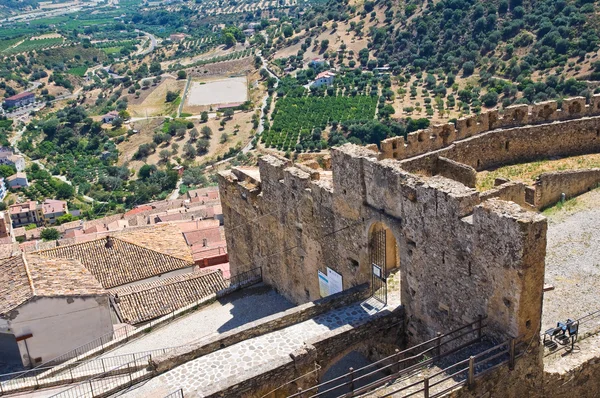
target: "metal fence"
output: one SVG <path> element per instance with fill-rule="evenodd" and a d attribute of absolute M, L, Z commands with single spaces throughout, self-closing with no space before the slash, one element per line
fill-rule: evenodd
<path fill-rule="evenodd" d="M 128 385 L 129 380 L 117 377 L 118 375 L 130 377 L 141 369 L 140 366 L 147 366 L 139 361 L 147 356 L 164 354 L 178 347 L 167 348 L 103 358 L 93 359 L 85 361 L 74 361 L 58 368 L 54 366 L 42 365 L 28 371 L 11 373 L 10 375 L 0 375 L 0 381 L 3 376 L 11 376 L 8 381 L 0 382 L 0 395 L 22 391 L 32 390 L 46 387 L 83 381 L 88 382 L 95 379 L 111 376 L 123 382 L 122 389 Z M 260 282 L 262 278 L 262 268 L 258 267 L 247 271 L 242 272 L 224 280 L 226 288 L 218 290 L 216 288 L 214 293 L 221 296 L 250 285 Z M 103 354 L 105 345 L 104 338 L 100 338 L 58 357 L 72 360 L 83 354 L 80 350 L 84 347 L 102 348 L 97 354 Z M 174 311 L 164 317 L 146 324 L 137 330 L 150 330 L 157 325 L 169 320 L 173 320 L 185 315 L 188 311 Z M 129 341 L 132 333 L 127 331 L 128 326 L 116 330 L 125 329 L 124 338 L 125 342 Z M 99 396 L 94 394 L 103 389 L 95 389 L 90 384 L 91 397 Z M 202 299 L 192 304 L 191 308 L 200 304 Z M 118 380 L 110 384 L 114 388 L 118 385 Z M 45 363 L 46 364 L 53 362 L 56 358 Z M 73 397 L 68 394 L 63 397 Z M 110 349 L 116 347 L 111 344 Z M 105 383 L 93 382 L 101 385 Z"/>
<path fill-rule="evenodd" d="M 365 393 L 379 387 L 390 383 L 399 378 L 412 374 L 416 371 L 432 364 L 442 358 L 450 355 L 477 342 L 481 341 L 484 336 L 483 331 L 486 326 L 483 322 L 484 318 L 479 317 L 477 321 L 468 324 L 445 334 L 440 334 L 435 338 L 414 346 L 403 351 L 399 351 L 394 354 L 359 369 L 350 368 L 348 373 L 304 390 L 300 390 L 288 398 L 301 398 L 329 396 L 343 390 L 344 391 L 351 391 L 343 396 L 350 397 Z M 390 374 L 358 388 L 354 388 L 377 376 L 382 372 L 386 372 Z M 430 390 L 425 386 L 421 391 Z M 416 383 L 405 388 L 415 387 Z"/>
<path fill-rule="evenodd" d="M 162 398 L 184 398 L 183 390 L 182 389 L 178 389 L 180 390 L 175 391 L 164 397 Z"/>
<path fill-rule="evenodd" d="M 151 363 L 152 355 L 148 355 L 123 364 L 104 373 L 91 378 L 57 394 L 50 396 L 53 398 L 83 398 L 106 397 L 115 393 L 128 386 L 131 386 L 143 380 L 149 379 L 153 376 L 152 372 L 146 370 L 146 367 Z"/>
<path fill-rule="evenodd" d="M 115 375 L 138 370 L 143 366 L 147 365 L 140 362 L 141 359 L 150 355 L 157 355 L 164 354 L 174 348 L 166 348 L 120 355 L 78 362 L 74 362 L 72 366 L 53 376 L 44 378 L 36 375 L 27 377 L 19 377 L 18 373 L 26 373 L 24 372 L 16 372 L 15 377 L 0 383 L 0 395 L 17 392 L 18 391 L 35 390 L 51 386 L 69 384 L 79 382 L 101 374 L 105 375 L 110 374 Z M 127 368 L 120 367 L 129 363 L 138 364 L 137 369 L 131 366 Z M 49 370 L 54 368 L 45 368 L 39 370 Z"/>
<path fill-rule="evenodd" d="M 21 382 L 15 381 L 11 384 L 13 386 L 20 385 L 24 387 L 31 384 L 37 388 L 44 383 L 38 382 L 40 377 L 45 377 L 42 373 L 51 371 L 53 367 L 64 363 L 68 361 L 75 361 L 67 365 L 74 368 L 78 363 L 78 359 L 93 350 L 99 349 L 94 354 L 98 355 L 104 353 L 105 349 L 114 349 L 115 345 L 111 344 L 107 347 L 108 343 L 120 340 L 127 343 L 132 336 L 131 326 L 127 325 L 116 329 L 112 332 L 91 341 L 70 351 L 43 363 L 30 370 L 8 374 L 0 375 L 0 381 L 7 378 L 14 379 L 28 379 Z M 214 293 L 218 295 L 223 295 L 258 282 L 262 281 L 262 267 L 258 267 L 236 274 L 224 280 L 225 285 L 224 289 L 215 289 Z M 172 312 L 156 320 L 151 321 L 135 331 L 144 330 L 150 330 L 159 324 L 163 323 L 167 320 L 173 320 L 188 313 L 174 310 Z M 192 307 L 200 304 L 204 297 L 191 305 Z M 2 388 L 2 383 L 0 383 L 0 395 L 3 394 Z M 69 370 L 66 366 L 63 372 L 67 372 Z M 4 390 L 9 390 L 6 386 Z"/>
<path fill-rule="evenodd" d="M 600 310 L 595 310 L 572 321 L 578 325 L 577 336 L 577 340 L 575 340 L 573 344 L 589 336 L 597 334 L 600 330 Z M 571 344 L 567 344 L 563 345 L 556 345 L 555 347 L 547 346 L 546 348 L 548 352 L 544 355 L 547 356 L 552 355 L 557 353 L 571 350 Z M 540 336 L 543 340 L 548 331 L 544 329 L 541 331 Z"/>
<path fill-rule="evenodd" d="M 57 365 L 73 359 L 78 360 L 82 355 L 100 347 L 99 354 L 104 352 L 104 346 L 113 340 L 125 338 L 127 341 L 130 333 L 131 326 L 125 325 L 111 332 L 63 354 L 45 362 L 27 371 L 19 372 L 16 378 L 20 378 L 35 377 Z M 0 380 L 3 375 L 0 375 Z"/>

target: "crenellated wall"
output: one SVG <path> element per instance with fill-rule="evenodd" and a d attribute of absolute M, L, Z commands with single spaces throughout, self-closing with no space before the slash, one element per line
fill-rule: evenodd
<path fill-rule="evenodd" d="M 433 337 L 437 331 L 446 331 L 472 321 L 479 315 L 487 315 L 493 336 L 533 336 L 539 331 L 544 270 L 546 219 L 511 203 L 494 199 L 481 203 L 478 192 L 461 183 L 441 176 L 423 177 L 408 173 L 395 159 L 377 160 L 377 152 L 348 144 L 331 150 L 331 172 L 320 172 L 291 164 L 288 160 L 267 155 L 259 160 L 258 169 L 237 169 L 220 173 L 219 182 L 232 272 L 236 273 L 262 265 L 264 280 L 293 302 L 302 303 L 320 298 L 317 270 L 324 272 L 328 266 L 342 275 L 344 289 L 372 280 L 369 246 L 370 232 L 376 223 L 386 224 L 395 239 L 401 277 L 401 301 L 406 310 L 408 332 L 414 342 Z"/>
<path fill-rule="evenodd" d="M 457 120 L 456 124 L 434 125 L 425 130 L 421 130 L 408 134 L 406 140 L 402 137 L 395 137 L 387 139 L 381 142 L 381 158 L 403 160 L 448 147 L 457 141 L 476 136 L 494 130 L 537 125 L 551 123 L 557 121 L 565 121 L 587 117 L 600 116 L 600 94 L 595 94 L 587 105 L 585 97 L 576 97 L 563 100 L 560 110 L 556 101 L 549 101 L 531 105 L 516 105 L 505 108 L 501 114 L 498 110 L 493 110 L 477 115 L 468 116 Z M 596 119 L 592 124 L 599 127 L 600 123 Z M 579 144 L 584 148 L 584 143 Z"/>

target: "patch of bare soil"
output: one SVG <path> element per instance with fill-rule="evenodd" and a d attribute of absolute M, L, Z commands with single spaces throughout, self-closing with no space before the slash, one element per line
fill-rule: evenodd
<path fill-rule="evenodd" d="M 563 205 L 562 208 L 544 212 L 548 217 L 548 226 L 545 282 L 554 286 L 553 290 L 544 293 L 542 330 L 556 326 L 557 321 L 564 321 L 568 318 L 577 319 L 589 313 L 600 309 L 600 230 L 597 226 L 600 222 L 600 190 L 597 189 L 571 200 L 569 205 Z M 580 326 L 580 333 L 589 332 L 594 324 Z"/>
<path fill-rule="evenodd" d="M 175 111 L 177 104 L 175 103 L 169 103 L 165 102 L 167 91 L 173 91 L 181 94 L 185 86 L 186 82 L 185 80 L 176 80 L 168 78 L 164 80 L 153 90 L 138 104 L 130 102 L 128 109 L 132 117 L 159 116 L 169 115 Z"/>

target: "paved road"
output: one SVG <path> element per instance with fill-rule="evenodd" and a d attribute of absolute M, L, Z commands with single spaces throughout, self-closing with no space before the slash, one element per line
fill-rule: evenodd
<path fill-rule="evenodd" d="M 144 55 L 148 54 L 153 51 L 157 45 L 157 42 L 155 36 L 147 32 L 136 30 L 138 32 L 143 34 L 149 38 L 150 42 L 150 44 L 148 48 L 139 52 L 139 53 L 135 55 Z"/>
<path fill-rule="evenodd" d="M 175 321 L 102 356 L 106 357 L 184 345 L 194 341 L 225 332 L 239 326 L 293 307 L 293 305 L 282 296 L 263 284 L 259 284 L 236 292 L 221 299 L 201 310 Z"/>
<path fill-rule="evenodd" d="M 172 192 L 167 198 L 167 200 L 176 200 L 179 195 L 179 190 L 182 183 L 182 179 L 180 178 L 179 178 L 176 184 L 176 186 L 174 190 Z"/>
<path fill-rule="evenodd" d="M 181 98 L 181 102 L 178 108 L 177 113 L 177 117 L 180 117 L 182 112 L 183 108 L 186 98 L 189 88 L 191 84 L 191 76 L 188 76 L 184 90 Z"/>

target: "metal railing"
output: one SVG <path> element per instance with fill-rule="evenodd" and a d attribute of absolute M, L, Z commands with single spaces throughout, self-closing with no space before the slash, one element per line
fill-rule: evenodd
<path fill-rule="evenodd" d="M 508 363 L 510 368 L 514 368 L 514 363 L 516 358 L 515 339 L 510 340 L 454 364 L 422 378 L 417 381 L 388 392 L 384 395 L 378 395 L 380 398 L 392 396 L 399 397 L 407 397 L 422 393 L 424 397 L 433 398 L 440 397 L 454 389 L 465 384 L 469 385 L 473 385 L 475 378 L 480 377 L 490 372 L 495 369 Z M 362 394 L 380 386 L 378 381 L 354 390 L 353 389 L 350 395 L 344 395 L 350 397 Z M 398 394 L 405 392 L 405 394 L 400 395 Z"/>
<path fill-rule="evenodd" d="M 110 342 L 117 340 L 128 342 L 133 332 L 129 330 L 132 326 L 126 325 L 111 332 L 39 365 L 32 369 L 21 372 L 13 372 L 14 376 L 10 379 L 29 378 L 34 379 L 37 384 L 38 375 L 43 377 L 42 373 L 50 370 L 54 367 L 68 361 L 77 360 L 68 366 L 76 364 L 78 359 L 85 354 L 89 354 L 90 351 L 100 348 L 102 348 L 93 354 L 99 355 L 105 352 L 105 346 Z M 214 293 L 227 292 L 241 288 L 257 282 L 262 281 L 262 267 L 258 267 L 239 273 L 223 280 L 226 287 L 223 289 L 215 289 Z M 173 320 L 183 315 L 187 314 L 187 312 L 177 313 L 177 309 L 157 320 L 152 321 L 135 330 L 150 330 L 159 323 L 163 323 L 165 321 L 164 317 L 171 317 L 166 320 Z M 199 305 L 204 297 L 195 303 L 189 304 L 192 306 Z M 111 344 L 108 348 L 113 349 L 115 344 Z M 0 375 L 1 380 L 6 375 Z M 0 388 L 0 395 L 4 394 Z"/>
<path fill-rule="evenodd" d="M 147 355 L 109 370 L 97 376 L 91 378 L 57 394 L 51 396 L 51 398 L 82 398 L 107 397 L 119 391 L 127 386 L 131 386 L 143 380 L 149 379 L 153 376 L 153 372 L 145 369 L 151 362 L 153 355 Z"/>
<path fill-rule="evenodd" d="M 175 391 L 164 397 L 162 398 L 184 398 L 183 390 L 182 389 L 178 389 L 180 390 Z"/>
<path fill-rule="evenodd" d="M 232 276 L 224 281 L 229 283 L 227 289 L 229 289 L 233 287 L 238 288 L 246 286 L 251 283 L 249 282 L 255 283 L 255 281 L 262 281 L 262 267 L 258 267 L 242 272 Z"/>
<path fill-rule="evenodd" d="M 101 347 L 100 353 L 104 352 L 104 346 L 111 341 L 114 340 L 124 338 L 128 340 L 130 325 L 125 325 L 110 332 L 83 345 L 69 351 L 63 354 L 45 362 L 29 370 L 21 372 L 15 372 L 20 374 L 15 378 L 30 377 L 35 377 L 44 371 L 48 370 L 57 365 L 73 359 L 78 360 L 81 355 L 97 348 Z M 4 375 L 0 375 L 1 379 Z"/>
<path fill-rule="evenodd" d="M 350 368 L 348 373 L 304 390 L 299 389 L 297 393 L 289 396 L 291 398 L 321 397 L 342 389 L 351 391 L 349 396 L 353 396 L 359 392 L 364 393 L 407 375 L 412 375 L 415 371 L 431 364 L 443 357 L 447 356 L 482 340 L 484 327 L 483 318 L 479 316 L 478 320 L 444 334 L 440 334 L 435 338 L 419 344 L 402 351 L 398 351 L 394 354 L 359 369 Z M 376 376 L 382 372 L 390 372 L 392 373 L 358 389 L 354 386 Z M 458 344 L 442 353 L 442 347 L 450 346 L 450 343 Z"/>
<path fill-rule="evenodd" d="M 66 369 L 56 375 L 45 378 L 40 377 L 36 375 L 24 378 L 16 377 L 0 383 L 0 395 L 22 391 L 38 389 L 46 387 L 64 384 L 72 384 L 98 375 L 112 373 L 114 376 L 127 371 L 119 367 L 128 363 L 138 363 L 140 359 L 152 355 L 159 355 L 170 351 L 178 347 L 170 347 L 161 349 L 120 355 L 79 362 L 74 362 L 72 367 Z M 50 367 L 39 370 L 49 370 L 54 368 Z M 18 376 L 18 373 L 26 373 L 24 372 L 15 372 L 14 375 Z"/>
<path fill-rule="evenodd" d="M 591 312 L 574 320 L 573 322 L 578 324 L 577 340 L 574 342 L 580 341 L 592 335 L 597 334 L 600 330 L 600 310 L 596 310 Z M 548 346 L 545 348 L 550 348 L 549 352 L 544 356 L 549 356 L 560 352 L 569 350 L 571 348 L 570 345 L 565 345 L 552 348 Z M 545 327 L 540 333 L 540 337 L 543 339 L 547 329 Z M 585 324 L 584 328 L 580 327 Z M 581 333 L 583 328 L 584 332 L 585 333 Z"/>
<path fill-rule="evenodd" d="M 155 355 L 164 354 L 178 347 L 167 348 L 121 355 L 107 358 L 90 359 L 86 361 L 73 361 L 58 369 L 56 365 L 50 366 L 43 364 L 27 371 L 11 373 L 12 377 L 8 380 L 0 383 L 0 395 L 16 392 L 36 389 L 63 384 L 76 383 L 84 380 L 88 381 L 106 375 L 126 374 L 137 371 L 131 364 L 137 363 L 141 357 L 148 355 Z M 214 294 L 227 293 L 262 281 L 262 268 L 258 267 L 237 274 L 224 280 L 225 289 L 215 289 Z M 158 324 L 162 324 L 167 320 L 173 320 L 187 314 L 189 311 L 172 311 L 171 313 L 157 320 L 148 323 L 135 331 L 150 330 Z M 94 348 L 103 347 L 97 354 L 105 353 L 104 348 L 103 337 L 66 353 L 56 358 L 66 358 L 71 356 L 70 360 L 78 357 L 81 348 L 93 345 L 97 341 L 101 343 Z M 129 341 L 132 333 L 127 331 L 128 326 L 119 329 L 125 329 L 125 342 Z M 193 307 L 201 304 L 202 299 L 189 305 Z M 127 363 L 131 365 L 127 368 L 121 367 Z M 111 345 L 109 349 L 113 349 L 115 345 Z M 1 380 L 6 375 L 0 375 Z M 48 364 L 57 359 L 44 363 Z M 47 375 L 41 374 L 48 371 Z M 56 368 L 56 372 L 51 371 Z"/>

